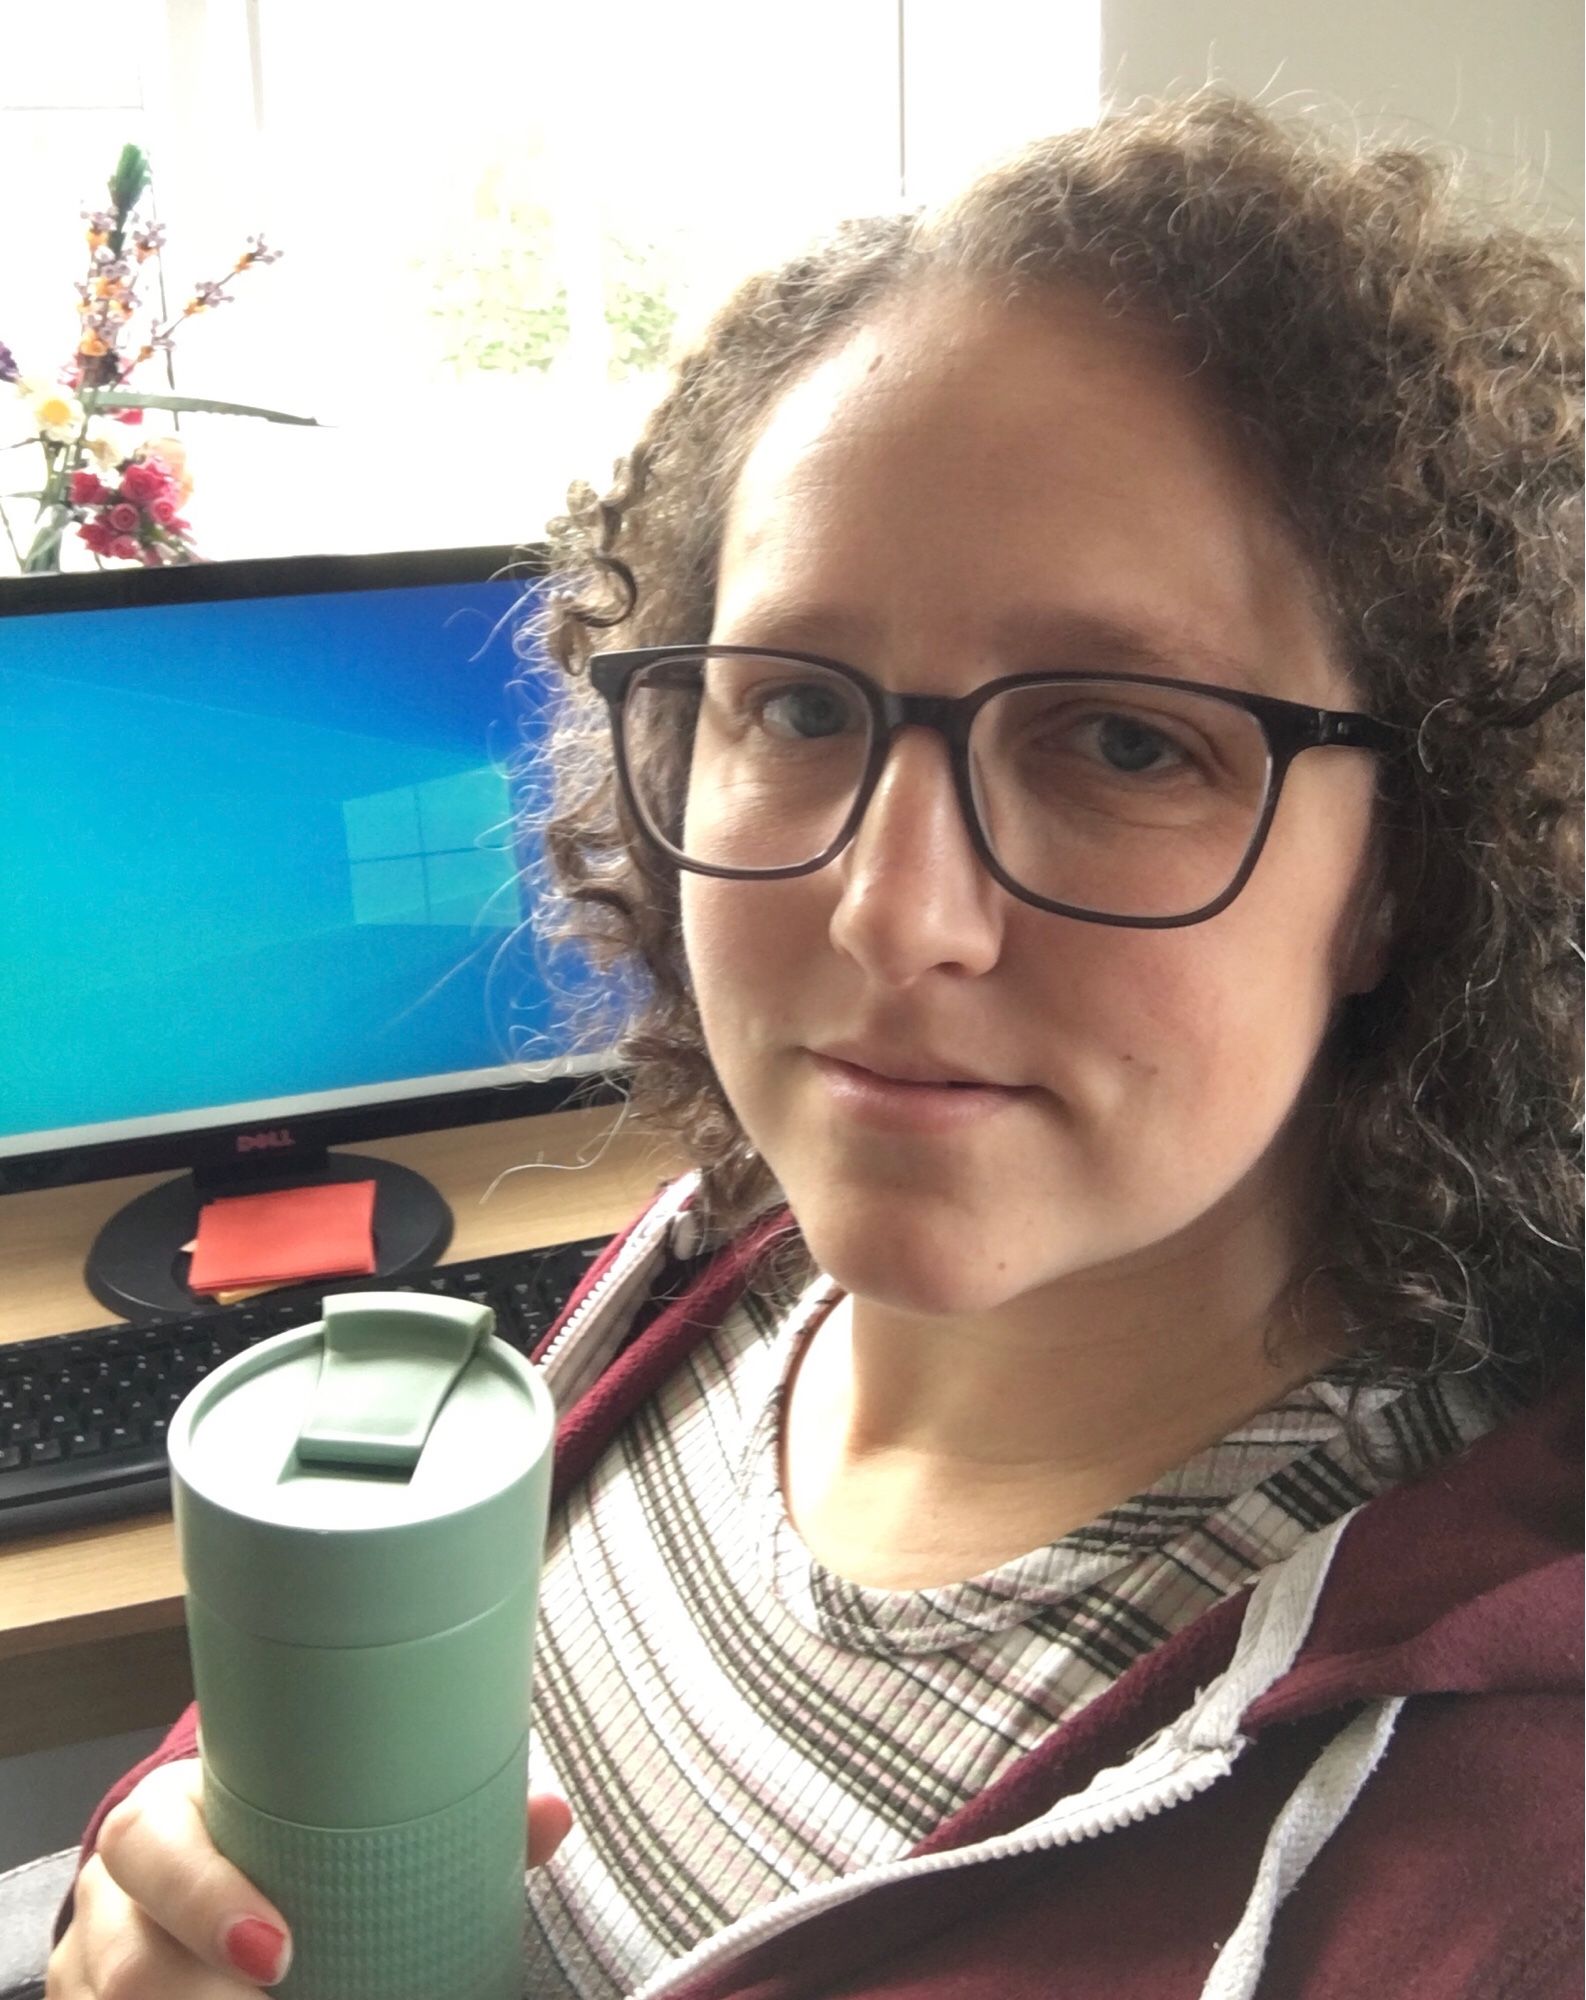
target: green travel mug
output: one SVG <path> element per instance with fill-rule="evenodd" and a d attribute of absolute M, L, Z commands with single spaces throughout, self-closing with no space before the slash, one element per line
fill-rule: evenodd
<path fill-rule="evenodd" d="M 175 1412 L 168 1439 L 200 1729 L 206 1815 L 213 1841 L 282 1911 L 294 1931 L 293 1967 L 274 1991 L 297 2000 L 520 2000 L 522 1989 L 529 1682 L 553 1452 L 554 1406 L 536 1370 L 494 1334 L 490 1309 L 440 1297 L 368 1292 L 327 1296 L 323 1321 L 273 1337 L 215 1369 Z"/>

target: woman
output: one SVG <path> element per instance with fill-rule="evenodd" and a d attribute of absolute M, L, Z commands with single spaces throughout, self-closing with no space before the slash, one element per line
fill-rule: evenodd
<path fill-rule="evenodd" d="M 1576 1971 L 1565 1339 L 1574 1315 L 1572 824 L 1578 675 L 1569 511 L 1578 485 L 1578 337 L 1567 270 L 1527 237 L 1463 225 L 1433 170 L 1400 154 L 1350 161 L 1246 108 L 1211 99 L 1125 115 L 1031 149 L 936 216 L 866 226 L 740 292 L 685 361 L 613 494 L 558 527 L 566 587 L 547 636 L 573 687 L 550 850 L 576 924 L 649 975 L 632 1043 L 639 1101 L 699 1162 L 617 1245 L 544 1359 L 566 1416 L 537 1667 L 535 1779 L 567 1797 L 531 1803 L 530 1991 L 587 1995 L 1568 1993 Z M 280 1973 L 286 1921 L 206 1846 L 187 1719 L 96 1824 L 48 1992 L 220 1996 Z"/>

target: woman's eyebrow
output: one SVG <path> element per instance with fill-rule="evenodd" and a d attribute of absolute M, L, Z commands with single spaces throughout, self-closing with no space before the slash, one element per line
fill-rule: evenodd
<path fill-rule="evenodd" d="M 1068 670 L 1078 666 L 1179 677 L 1256 692 L 1263 691 L 1263 677 L 1252 662 L 1189 633 L 1160 631 L 1085 612 L 1013 611 L 996 620 L 995 635 L 999 657 L 1020 661 L 1020 671 L 1039 671 L 1042 665 Z"/>
<path fill-rule="evenodd" d="M 777 650 L 809 652 L 846 659 L 867 653 L 876 645 L 880 626 L 871 617 L 832 610 L 754 605 L 735 610 L 730 619 L 715 618 L 710 637 L 720 642 L 762 645 Z M 863 664 L 858 656 L 851 663 Z"/>
<path fill-rule="evenodd" d="M 994 617 L 984 664 L 988 673 L 1094 668 L 1100 671 L 1134 672 L 1197 680 L 1254 692 L 1265 691 L 1266 680 L 1253 663 L 1188 633 L 1166 633 L 1094 613 L 1040 608 L 1007 611 Z M 873 665 L 882 635 L 880 622 L 865 614 L 840 609 L 750 606 L 714 626 L 712 637 L 844 659 L 858 666 Z"/>

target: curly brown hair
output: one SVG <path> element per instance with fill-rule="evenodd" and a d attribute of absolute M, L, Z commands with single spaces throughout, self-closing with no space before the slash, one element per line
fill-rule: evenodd
<path fill-rule="evenodd" d="M 775 398 L 887 296 L 947 274 L 1019 292 L 1078 282 L 1123 311 L 1176 327 L 1275 485 L 1316 573 L 1340 647 L 1370 712 L 1404 730 L 1404 753 L 1383 759 L 1379 803 L 1396 932 L 1383 982 L 1341 1007 L 1329 1053 L 1321 1260 L 1295 1284 L 1327 1283 L 1374 1375 L 1490 1365 L 1524 1392 L 1559 1363 L 1578 1321 L 1578 717 L 1561 695 L 1580 690 L 1581 301 L 1564 251 L 1463 202 L 1449 167 L 1404 149 L 1345 156 L 1315 131 L 1213 92 L 1106 116 L 1094 127 L 1033 144 L 935 213 L 861 222 L 737 290 L 687 355 L 605 496 L 578 487 L 550 531 L 556 590 L 534 636 L 566 673 L 568 697 L 552 751 L 558 800 L 544 827 L 557 928 L 644 975 L 623 1043 L 635 1112 L 676 1139 L 701 1169 L 711 1214 L 729 1229 L 775 1193 L 722 1091 L 705 1048 L 682 951 L 676 874 L 629 832 L 616 791 L 603 709 L 582 678 L 591 651 L 707 638 L 725 510 L 744 458 Z"/>

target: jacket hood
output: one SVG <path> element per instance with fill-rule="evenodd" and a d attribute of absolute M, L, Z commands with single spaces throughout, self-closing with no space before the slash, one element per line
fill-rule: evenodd
<path fill-rule="evenodd" d="M 1332 1554 L 1306 1607 L 1309 1621 L 1292 1659 L 1241 1711 L 1237 1732 L 1248 1741 L 1286 1724 L 1417 1693 L 1576 1692 L 1581 1682 L 1583 1559 L 1580 1552 L 1581 1381 L 1578 1375 L 1431 1473 L 1382 1494 L 1329 1530 Z M 1008 1832 L 1089 1783 L 1122 1753 L 1175 1723 L 1192 1697 L 1228 1668 L 1244 1634 L 1253 1593 L 1249 1589 L 1227 1599 L 1150 1653 L 994 1785 L 940 1825 L 918 1851 L 941 1851 Z"/>
<path fill-rule="evenodd" d="M 1243 1725 L 1251 1731 L 1346 1702 L 1412 1694 L 1541 1693 L 1578 1688 L 1582 1669 L 1581 1445 L 1582 1385 L 1578 1374 L 1424 1476 L 1389 1489 L 1352 1517 L 1340 1541 L 1304 1647 L 1291 1669 L 1247 1713 Z"/>

